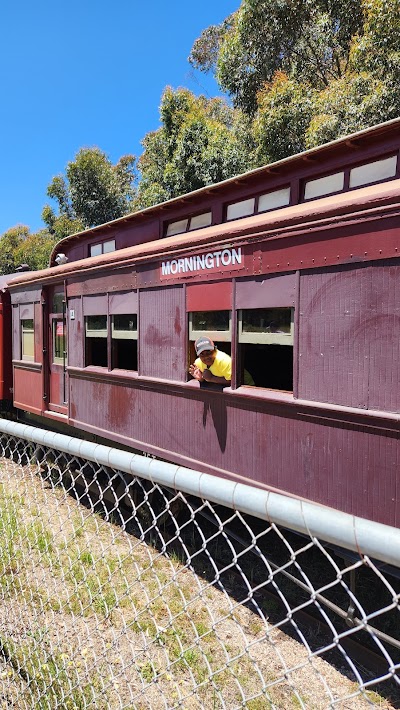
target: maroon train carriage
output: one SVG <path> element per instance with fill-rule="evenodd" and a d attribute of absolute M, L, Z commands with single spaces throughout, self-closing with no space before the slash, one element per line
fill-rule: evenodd
<path fill-rule="evenodd" d="M 0 410 L 4 411 L 12 408 L 13 392 L 12 355 L 11 332 L 11 307 L 10 294 L 7 288 L 9 281 L 19 274 L 0 275 Z M 21 271 L 26 270 L 21 267 Z"/>
<path fill-rule="evenodd" d="M 191 468 L 320 503 L 390 525 L 400 525 L 398 469 L 400 462 L 399 422 L 400 276 L 400 119 L 140 212 L 61 241 L 53 252 L 51 268 L 15 278 L 9 285 L 12 303 L 14 407 L 55 420 Z M 233 356 L 232 386 L 218 392 L 203 388 L 188 375 L 188 364 L 194 360 L 193 342 L 201 334 L 207 334 Z M 252 374 L 255 386 L 244 386 L 244 369 Z"/>

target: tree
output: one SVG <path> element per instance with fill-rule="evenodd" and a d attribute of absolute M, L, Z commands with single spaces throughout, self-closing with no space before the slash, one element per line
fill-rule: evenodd
<path fill-rule="evenodd" d="M 368 72 L 354 73 L 349 72 L 346 76 L 332 83 L 325 91 L 320 93 L 316 99 L 314 114 L 306 131 L 305 138 L 305 146 L 310 148 L 382 122 L 398 115 L 395 109 L 400 109 L 400 103 L 397 98 L 397 106 L 393 109 L 393 102 L 397 97 L 396 93 L 391 90 L 385 82 Z"/>
<path fill-rule="evenodd" d="M 54 178 L 48 187 L 47 194 L 58 203 L 58 215 L 48 204 L 43 208 L 42 217 L 51 232 L 60 239 L 69 234 L 110 221 L 130 212 L 135 192 L 134 183 L 136 178 L 134 155 L 124 155 L 114 166 L 105 153 L 98 148 L 83 148 L 77 154 L 74 161 L 69 162 L 66 169 L 66 177 L 59 175 Z"/>
<path fill-rule="evenodd" d="M 260 165 L 282 159 L 290 155 L 300 152 L 306 148 L 306 132 L 315 109 L 314 105 L 318 92 L 312 89 L 309 85 L 291 80 L 283 73 L 277 73 L 271 83 L 266 85 L 258 96 L 258 109 L 253 125 L 256 148 L 256 161 Z"/>
<path fill-rule="evenodd" d="M 306 146 L 311 147 L 327 141 L 400 116 L 400 95 L 398 89 L 400 78 L 400 0 L 365 0 L 363 5 L 364 13 L 363 32 L 354 36 L 351 47 L 348 70 L 343 78 L 331 82 L 325 90 L 320 93 L 315 104 L 315 113 L 306 134 Z"/>
<path fill-rule="evenodd" d="M 239 10 L 220 25 L 207 28 L 193 46 L 189 59 L 193 66 L 204 71 L 214 70 L 216 78 L 222 90 L 226 91 L 232 98 L 234 104 L 252 116 L 257 110 L 257 95 L 266 82 L 271 82 L 277 71 L 282 71 L 292 79 L 307 83 L 313 88 L 320 90 L 329 84 L 331 80 L 342 77 L 347 69 L 352 36 L 362 29 L 361 0 L 243 0 Z"/>
<path fill-rule="evenodd" d="M 22 225 L 17 225 L 3 234 L 0 240 L 0 274 L 7 274 L 14 273 L 21 262 L 18 259 L 17 251 L 21 246 L 29 233 L 29 227 Z"/>
<path fill-rule="evenodd" d="M 356 71 L 368 71 L 380 79 L 399 80 L 400 76 L 400 0 L 364 0 L 363 6 L 365 19 L 362 34 L 354 37 L 351 55 L 351 61 L 352 69 Z"/>
<path fill-rule="evenodd" d="M 22 225 L 18 225 L 4 233 L 0 239 L 0 274 L 6 274 L 15 273 L 18 267 L 22 264 L 27 264 L 31 270 L 36 270 L 48 267 L 50 254 L 57 239 L 45 229 L 41 230 L 36 233 L 30 233 L 29 227 Z"/>
<path fill-rule="evenodd" d="M 20 264 L 27 264 L 31 270 L 38 270 L 46 268 L 49 266 L 50 255 L 54 246 L 58 240 L 56 236 L 51 234 L 47 229 L 43 229 L 35 233 L 29 234 L 26 238 L 18 247 L 15 253 L 16 261 Z"/>
<path fill-rule="evenodd" d="M 233 109 L 222 98 L 207 99 L 203 96 L 197 97 L 188 90 L 167 88 L 163 95 L 160 109 L 161 127 L 157 130 L 146 135 L 143 141 L 144 151 L 137 164 L 141 173 L 135 207 L 142 208 L 230 177 L 247 169 L 251 163 L 254 147 L 250 123 L 240 112 Z"/>

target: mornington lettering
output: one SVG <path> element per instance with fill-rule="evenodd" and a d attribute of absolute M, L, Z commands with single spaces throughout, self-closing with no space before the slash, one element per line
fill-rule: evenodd
<path fill-rule="evenodd" d="M 199 255 L 165 261 L 161 263 L 161 277 L 175 276 L 189 272 L 194 272 L 209 271 L 227 268 L 240 268 L 243 264 L 243 257 L 241 247 L 236 248 L 227 248 L 222 250 Z"/>

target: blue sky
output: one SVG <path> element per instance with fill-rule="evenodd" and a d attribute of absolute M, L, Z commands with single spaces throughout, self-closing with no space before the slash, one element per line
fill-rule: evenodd
<path fill-rule="evenodd" d="M 213 78 L 192 70 L 187 60 L 193 42 L 206 26 L 220 22 L 240 5 L 240 0 L 152 0 L 118 0 L 103 2 L 92 0 L 71 0 L 67 3 L 55 3 L 48 0 L 3 2 L 0 17 L 0 56 L 1 90 L 0 133 L 0 235 L 15 224 L 27 224 L 33 232 L 43 226 L 40 215 L 47 198 L 46 189 L 53 176 L 62 172 L 82 146 L 99 146 L 115 163 L 125 153 L 141 154 L 140 141 L 147 132 L 158 127 L 160 98 L 165 85 L 184 86 L 195 92 L 213 96 L 219 92 Z"/>

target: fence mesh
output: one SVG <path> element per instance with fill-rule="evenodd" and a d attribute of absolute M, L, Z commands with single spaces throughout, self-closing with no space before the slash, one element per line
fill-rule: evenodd
<path fill-rule="evenodd" d="M 1 434 L 0 445 L 0 707 L 53 709 L 113 708 L 260 709 L 400 707 L 399 571 L 365 557 L 327 547 L 322 540 L 306 537 L 246 515 L 19 438 Z"/>

